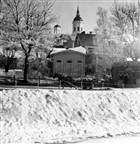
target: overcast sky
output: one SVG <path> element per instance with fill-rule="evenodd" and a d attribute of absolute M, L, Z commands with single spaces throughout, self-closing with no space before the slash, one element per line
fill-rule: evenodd
<path fill-rule="evenodd" d="M 54 0 L 55 2 L 55 7 L 54 5 L 55 13 L 57 13 L 59 17 L 60 16 L 58 24 L 60 25 L 62 29 L 62 33 L 67 33 L 71 34 L 72 32 L 72 22 L 74 18 L 76 15 L 77 5 L 79 5 L 80 13 L 81 17 L 83 18 L 85 31 L 87 32 L 92 31 L 95 26 L 96 26 L 96 22 L 97 18 L 96 13 L 99 6 L 101 7 L 109 10 L 109 9 L 114 1 L 115 0 Z M 116 0 L 119 1 L 125 1 L 123 0 Z M 132 1 L 130 0 L 124 0 L 127 1 Z"/>

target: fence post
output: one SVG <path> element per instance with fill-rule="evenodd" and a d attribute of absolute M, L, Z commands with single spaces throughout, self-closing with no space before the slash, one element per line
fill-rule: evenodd
<path fill-rule="evenodd" d="M 102 88 L 104 88 L 104 83 L 102 83 Z"/>
<path fill-rule="evenodd" d="M 38 77 L 38 88 L 39 90 L 40 82 L 40 77 Z"/>
<path fill-rule="evenodd" d="M 17 86 L 17 78 L 15 77 L 14 76 L 15 80 L 15 89 Z"/>
<path fill-rule="evenodd" d="M 83 88 L 83 81 L 81 79 L 81 91 Z"/>
<path fill-rule="evenodd" d="M 15 82 L 15 74 L 14 76 L 14 84 Z"/>
<path fill-rule="evenodd" d="M 124 84 L 122 84 L 122 88 L 124 88 Z"/>
<path fill-rule="evenodd" d="M 61 87 L 61 79 L 60 81 L 59 90 Z"/>

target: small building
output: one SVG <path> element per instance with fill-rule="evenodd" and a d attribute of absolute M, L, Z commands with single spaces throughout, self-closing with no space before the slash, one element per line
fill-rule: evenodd
<path fill-rule="evenodd" d="M 60 49 L 54 48 L 52 52 L 51 53 L 51 57 L 53 64 L 53 76 L 56 73 L 62 74 L 67 76 L 71 76 L 75 77 L 80 76 L 84 76 L 85 74 L 85 62 L 86 52 L 85 48 L 81 47 L 74 47 L 76 48 L 72 48 L 64 49 L 65 48 Z"/>
<path fill-rule="evenodd" d="M 113 82 L 121 83 L 122 84 L 135 85 L 140 86 L 140 61 L 126 61 L 122 62 L 114 63 L 112 67 L 112 78 Z M 128 80 L 126 84 L 125 82 L 125 79 L 123 78 L 127 75 L 128 76 Z"/>

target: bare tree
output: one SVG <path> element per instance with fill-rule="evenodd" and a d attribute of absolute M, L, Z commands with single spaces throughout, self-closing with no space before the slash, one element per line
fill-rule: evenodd
<path fill-rule="evenodd" d="M 139 0 L 136 2 L 130 2 L 118 3 L 115 1 L 111 9 L 112 19 L 113 22 L 120 35 L 121 39 L 120 39 L 122 43 L 124 43 L 125 52 L 127 52 L 128 56 L 129 56 L 135 61 L 137 61 L 140 56 L 140 46 L 136 47 L 136 45 L 134 45 L 135 41 L 138 42 L 138 39 L 136 37 L 136 33 L 138 30 L 140 26 L 140 4 Z"/>
<path fill-rule="evenodd" d="M 10 65 L 12 62 L 14 58 L 15 54 L 15 53 L 17 49 L 16 45 L 10 45 L 4 48 L 5 64 L 4 62 L 5 69 L 5 72 L 8 72 L 9 70 Z"/>
<path fill-rule="evenodd" d="M 2 0 L 0 0 L 0 13 L 1 15 L 2 5 Z"/>
<path fill-rule="evenodd" d="M 4 19 L 1 25 L 0 26 L 3 31 L 10 33 L 14 36 L 13 40 L 19 44 L 20 44 L 20 51 L 22 51 L 24 55 L 24 79 L 26 82 L 27 78 L 29 63 L 29 58 L 33 55 L 35 54 L 36 50 L 48 49 L 47 48 L 50 28 L 50 24 L 56 20 L 56 16 L 53 14 L 52 10 L 53 4 L 52 2 L 48 0 L 44 2 L 39 1 L 35 0 L 3 0 L 3 7 L 2 11 L 4 14 Z"/>
<path fill-rule="evenodd" d="M 122 59 L 122 51 L 119 42 L 118 36 L 116 35 L 115 34 L 114 27 L 109 16 L 108 17 L 108 12 L 107 10 L 100 7 L 99 6 L 97 13 L 98 18 L 97 21 L 97 28 L 96 26 L 95 31 L 98 43 L 98 48 L 94 51 L 96 51 L 96 60 L 98 63 L 98 64 L 96 63 L 96 69 L 97 67 L 101 70 L 99 71 L 103 71 L 107 68 L 110 69 L 113 63 Z"/>
<path fill-rule="evenodd" d="M 0 45 L 2 49 L 2 54 L 4 57 L 4 62 L 3 64 L 5 68 L 5 72 L 8 72 L 9 70 L 10 65 L 12 62 L 15 56 L 16 52 L 20 47 L 18 43 L 16 42 L 16 38 L 14 34 L 14 33 L 3 31 L 3 29 L 1 29 L 0 41 Z"/>

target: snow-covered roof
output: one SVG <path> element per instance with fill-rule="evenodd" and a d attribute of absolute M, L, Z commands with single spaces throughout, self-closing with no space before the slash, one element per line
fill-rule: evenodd
<path fill-rule="evenodd" d="M 132 58 L 126 58 L 127 61 L 133 61 Z M 137 60 L 140 61 L 140 58 Z"/>
<path fill-rule="evenodd" d="M 80 46 L 79 47 L 69 48 L 68 49 L 64 48 L 53 48 L 52 53 L 51 51 L 51 55 L 63 52 L 70 51 L 76 52 L 84 54 L 86 54 L 86 49 L 84 47 Z"/>

